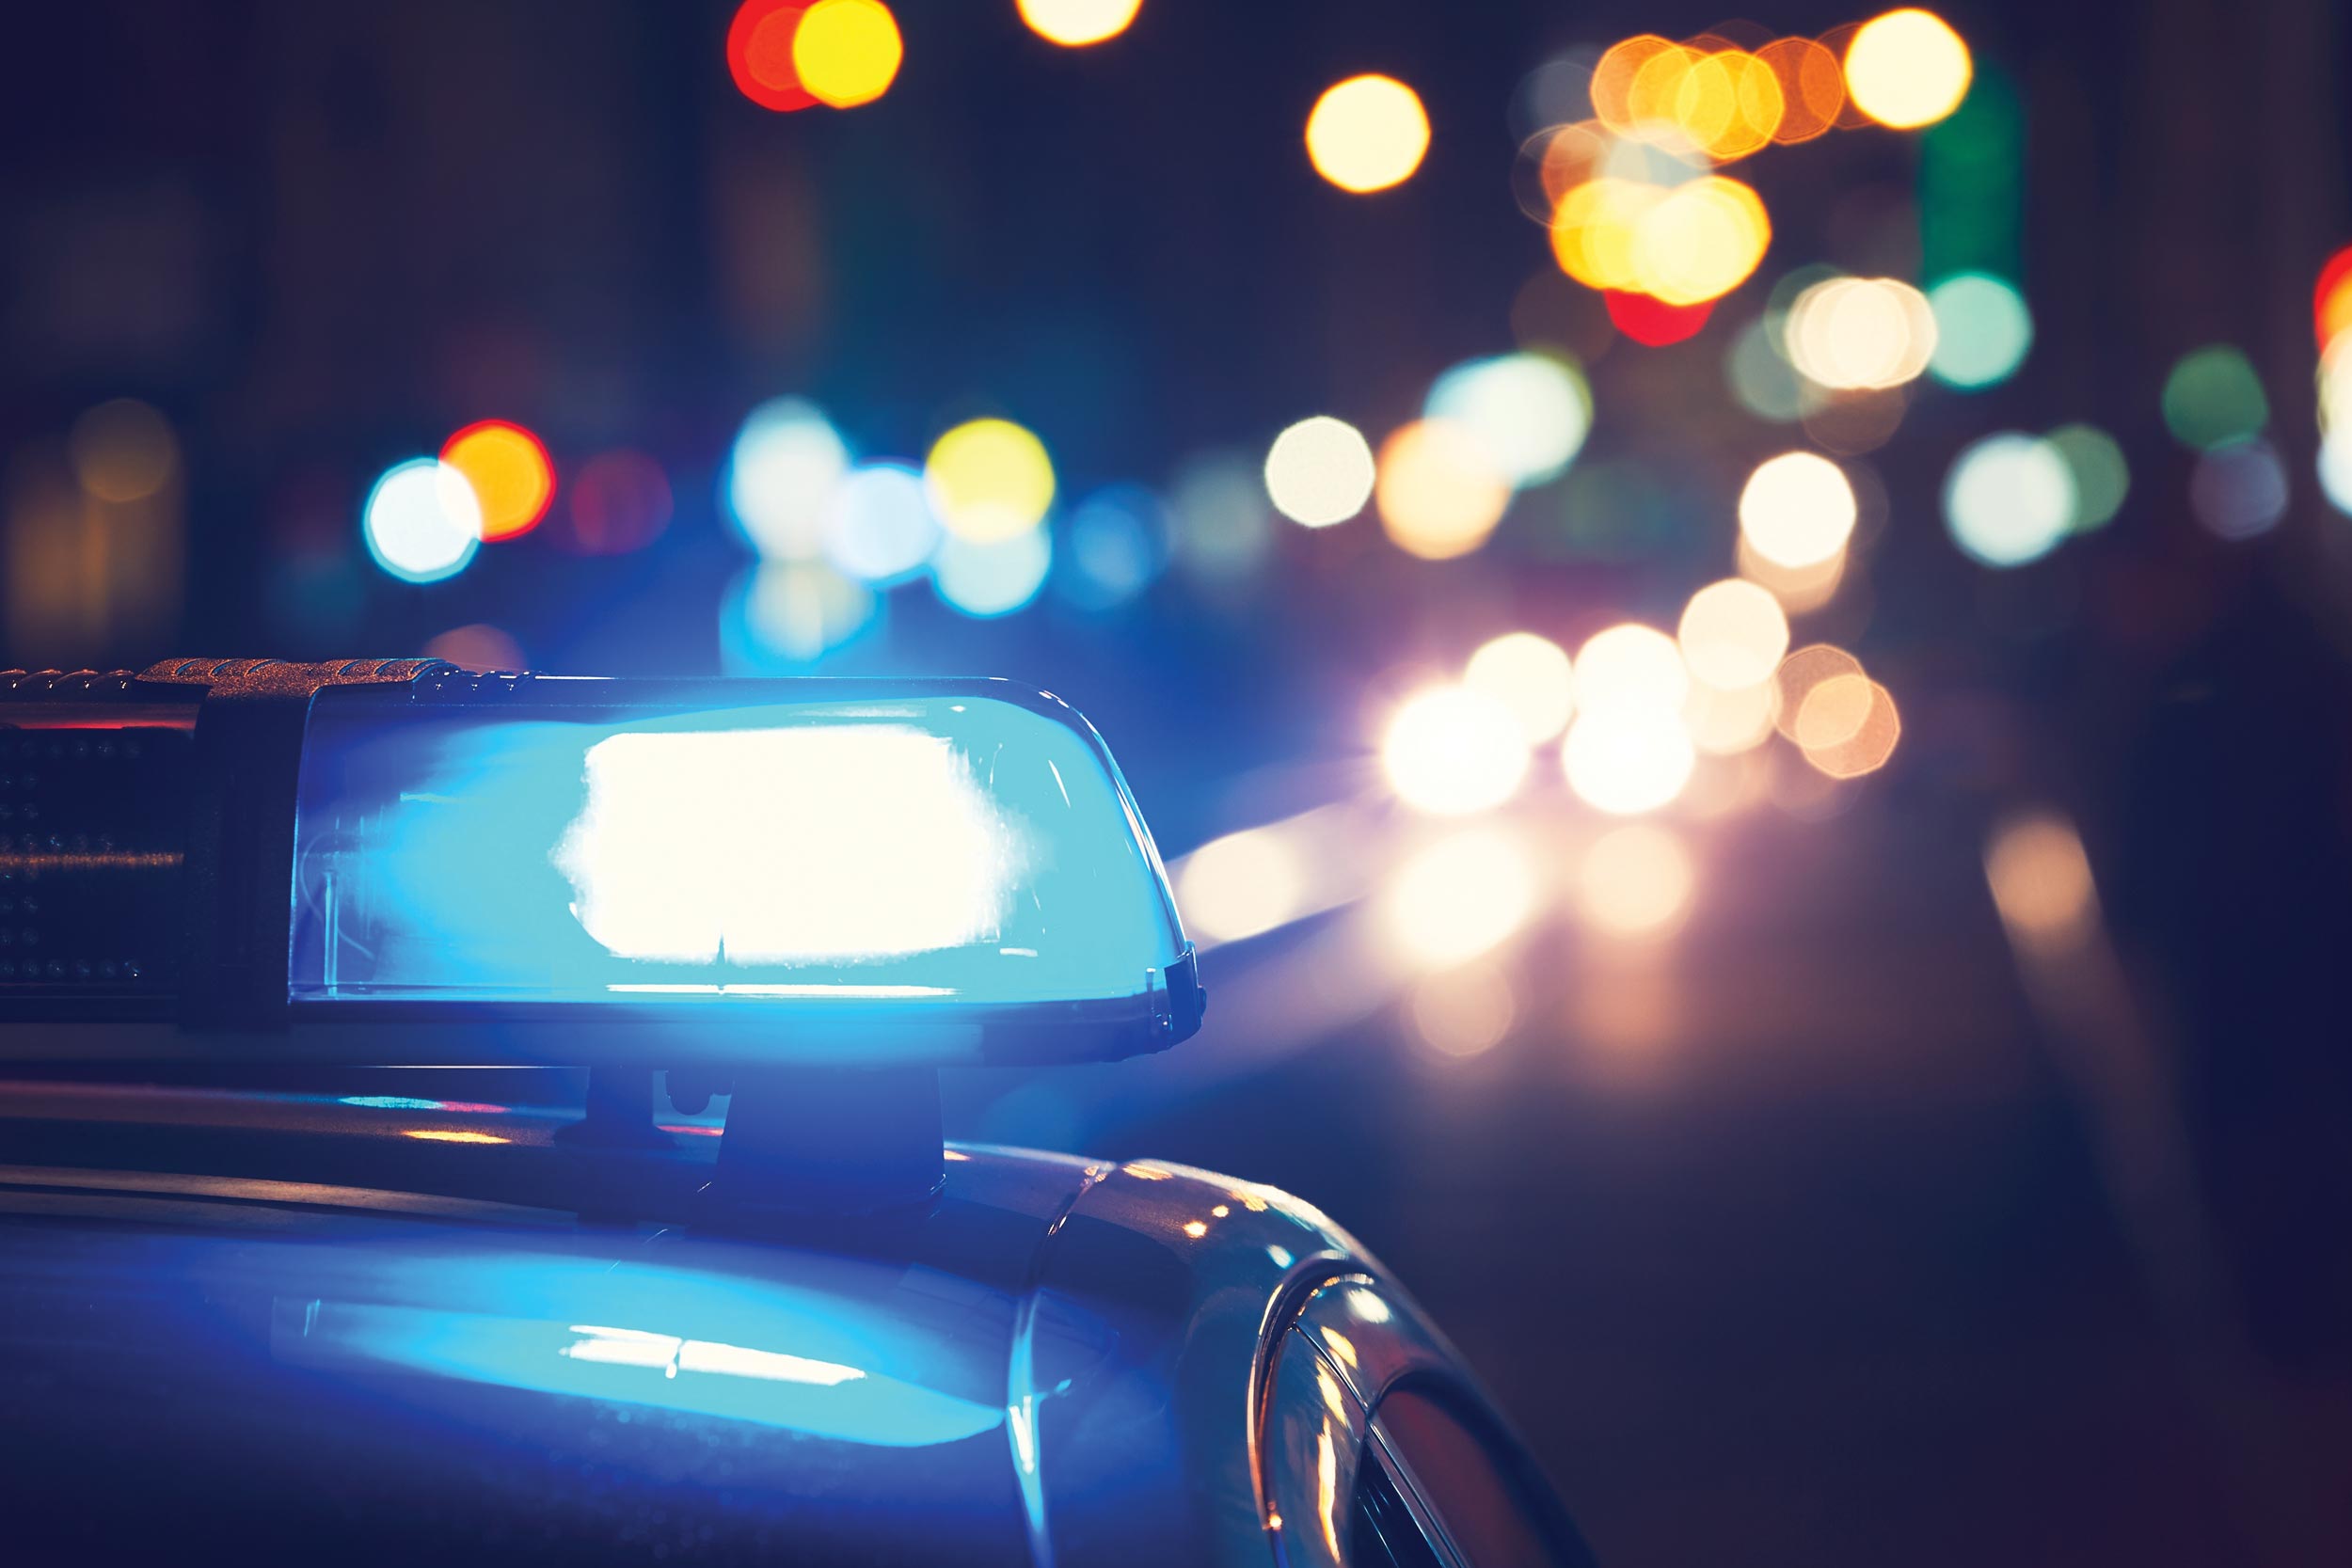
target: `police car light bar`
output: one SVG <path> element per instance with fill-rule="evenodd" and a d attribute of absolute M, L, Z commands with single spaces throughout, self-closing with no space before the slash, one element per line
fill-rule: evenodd
<path fill-rule="evenodd" d="M 1105 1059 L 1165 1048 L 1197 1030 L 1204 1002 L 1156 849 L 1114 762 L 1090 725 L 1056 698 L 1003 681 L 680 680 L 471 674 L 437 661 L 181 660 L 132 673 L 0 676 L 0 1058 L 286 1060 L 391 1066 L 498 1064 L 896 1067 Z"/>

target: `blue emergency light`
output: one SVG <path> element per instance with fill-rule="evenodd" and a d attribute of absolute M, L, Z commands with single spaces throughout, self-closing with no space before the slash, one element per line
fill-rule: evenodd
<path fill-rule="evenodd" d="M 471 674 L 437 661 L 180 660 L 137 674 L 0 675 L 0 771 L 16 796 L 0 850 L 0 898 L 34 911 L 0 950 L 0 1057 L 275 1059 L 333 1064 L 875 1068 L 1107 1059 L 1167 1047 L 1198 1029 L 1204 1001 L 1158 855 L 1128 789 L 1097 733 L 1057 698 L 999 680 L 687 680 Z"/>

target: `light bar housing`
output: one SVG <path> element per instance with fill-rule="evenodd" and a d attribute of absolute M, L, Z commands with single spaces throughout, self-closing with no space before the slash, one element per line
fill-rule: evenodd
<path fill-rule="evenodd" d="M 287 1060 L 353 1065 L 913 1066 L 1094 1061 L 1165 1048 L 1197 1030 L 1205 1002 L 1156 849 L 1110 753 L 1086 721 L 1055 697 L 1001 680 L 686 680 L 470 673 L 434 660 L 362 660 L 323 665 L 174 660 L 136 674 L 0 674 L 0 1058 Z"/>

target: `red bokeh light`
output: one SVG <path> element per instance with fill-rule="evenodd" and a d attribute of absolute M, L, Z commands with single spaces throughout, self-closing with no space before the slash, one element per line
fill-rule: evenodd
<path fill-rule="evenodd" d="M 1665 346 L 1692 338 L 1706 325 L 1715 305 L 1711 300 L 1690 306 L 1674 306 L 1648 294 L 1619 291 L 1604 291 L 1604 302 L 1612 323 L 1627 337 L 1648 347 Z"/>
<path fill-rule="evenodd" d="M 728 69 L 739 89 L 754 103 L 771 110 L 788 111 L 813 106 L 818 101 L 800 85 L 792 56 L 793 39 L 807 5 L 802 0 L 744 0 L 730 26 L 725 47 Z"/>
<path fill-rule="evenodd" d="M 569 538 L 563 541 L 580 553 L 598 555 L 628 553 L 652 542 L 669 522 L 673 506 L 672 489 L 659 464 L 642 452 L 625 449 L 598 454 L 582 466 L 571 488 Z"/>

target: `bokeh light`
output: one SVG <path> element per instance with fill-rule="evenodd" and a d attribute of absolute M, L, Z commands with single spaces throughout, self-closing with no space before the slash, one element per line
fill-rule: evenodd
<path fill-rule="evenodd" d="M 1082 500 L 1070 514 L 1067 545 L 1057 562 L 1059 593 L 1085 610 L 1105 610 L 1130 600 L 1155 580 L 1167 567 L 1172 525 L 1158 497 L 1139 485 L 1122 484 L 1098 491 Z"/>
<path fill-rule="evenodd" d="M 817 101 L 801 84 L 793 61 L 793 40 L 808 0 L 746 0 L 736 12 L 726 40 L 725 53 L 730 73 L 739 90 L 754 103 L 771 110 L 787 111 L 812 106 Z"/>
<path fill-rule="evenodd" d="M 2242 351 L 2230 344 L 2210 344 L 2184 356 L 2169 372 L 2161 393 L 2164 421 L 2178 440 L 2194 451 L 2204 451 L 2254 437 L 2262 432 L 2269 418 L 2268 403 L 2258 374 Z"/>
<path fill-rule="evenodd" d="M 1815 686 L 1801 705 L 1795 730 L 1807 762 L 1823 775 L 1839 780 L 1860 777 L 1886 765 L 1900 736 L 1899 713 L 1885 688 L 1852 674 L 1839 674 Z M 1806 744 L 1809 715 L 1815 729 L 1836 736 Z"/>
<path fill-rule="evenodd" d="M 1819 405 L 1826 394 L 1817 385 L 1800 375 L 1785 355 L 1770 318 L 1758 318 L 1739 331 L 1724 356 L 1724 381 L 1740 405 L 1756 418 L 1777 423 L 1792 423 Z"/>
<path fill-rule="evenodd" d="M 1689 691 L 1689 676 L 1677 643 L 1659 629 L 1636 623 L 1622 623 L 1593 635 L 1579 650 L 1573 662 L 1578 705 L 1588 713 L 1599 710 L 1638 710 L 1672 713 L 1678 709 Z"/>
<path fill-rule="evenodd" d="M 1938 344 L 1937 321 L 1926 296 L 1908 284 L 1890 278 L 1835 277 L 1806 288 L 1790 308 L 1784 330 L 1788 356 L 1802 373 L 1820 386 L 1838 389 L 1872 389 L 1897 387 L 1915 379 L 1928 367 Z"/>
<path fill-rule="evenodd" d="M 1043 443 L 1028 430 L 1007 420 L 989 418 L 966 421 L 943 434 L 931 448 L 923 471 L 934 514 L 947 531 L 975 544 L 1001 541 L 1036 530 L 1046 515 L 1057 489 L 1052 463 Z"/>
<path fill-rule="evenodd" d="M 1731 578 L 1709 584 L 1692 595 L 1678 623 L 1677 639 L 1690 674 L 1701 685 L 1726 691 L 1756 687 L 1771 678 L 1788 649 L 1791 632 L 1783 607 L 1769 590 L 1752 581 Z"/>
<path fill-rule="evenodd" d="M 1954 461 L 1945 485 L 1943 500 L 1947 531 L 1965 554 L 1986 566 L 2010 567 L 2037 560 L 2051 549 L 2070 531 L 2077 506 L 2073 475 L 2064 456 L 2047 440 L 2013 431 L 1988 436 L 1963 450 Z"/>
<path fill-rule="evenodd" d="M 2096 886 L 2082 842 L 2072 823 L 2052 812 L 2037 811 L 2005 819 L 1993 832 L 1985 850 L 1985 873 L 1998 912 L 2012 940 L 2022 947 L 2047 952 L 2072 949 L 2095 931 L 2099 917 Z"/>
<path fill-rule="evenodd" d="M 2046 440 L 2066 464 L 2074 483 L 2075 505 L 2069 530 L 2077 534 L 2103 527 L 2118 514 L 2129 491 L 2129 468 L 2121 448 L 2111 436 L 2094 426 L 2077 422 L 2051 431 Z"/>
<path fill-rule="evenodd" d="M 1519 352 L 1458 364 L 1436 380 L 1424 405 L 1424 415 L 1468 431 L 1486 447 L 1498 473 L 1515 488 L 1544 483 L 1561 474 L 1581 448 L 1591 423 L 1590 389 L 1576 367 L 1551 355 Z"/>
<path fill-rule="evenodd" d="M 1659 935 L 1679 925 L 1690 909 L 1695 886 L 1696 871 L 1680 838 L 1666 829 L 1649 823 L 1628 823 L 1610 829 L 1586 847 L 1576 877 L 1576 909 L 1586 924 L 1613 936 L 1630 937 Z"/>
<path fill-rule="evenodd" d="M 569 545 L 583 554 L 601 555 L 626 553 L 643 547 L 662 532 L 671 518 L 675 500 L 666 476 L 655 459 L 628 448 L 596 454 L 580 467 L 569 489 Z"/>
<path fill-rule="evenodd" d="M 1325 90 L 1311 111 L 1304 137 L 1312 166 L 1323 178 L 1345 191 L 1361 194 L 1392 187 L 1409 178 L 1420 166 L 1430 141 L 1430 124 L 1419 96 L 1406 85 L 1386 75 L 1365 74 L 1344 80 Z"/>
<path fill-rule="evenodd" d="M 1858 519 L 1858 504 L 1851 483 L 1836 464 L 1811 452 L 1792 451 L 1766 460 L 1754 470 L 1741 490 L 1738 510 L 1743 542 L 1762 559 L 1781 567 L 1802 569 L 1834 561 L 1843 552 Z"/>
<path fill-rule="evenodd" d="M 1353 426 L 1334 417 L 1317 415 L 1292 424 L 1279 434 L 1269 450 L 1264 467 L 1266 491 L 1278 512 L 1307 528 L 1329 527 L 1356 516 L 1372 497 L 1376 476 L 1374 454 L 1364 436 Z"/>
<path fill-rule="evenodd" d="M 1883 14 L 1861 25 L 1849 43 L 1844 61 L 1847 89 L 1856 108 L 1885 126 L 1909 129 L 1929 125 L 1949 115 L 1965 96 L 1974 73 L 1968 46 L 1948 24 L 1930 11 L 1908 8 Z"/>
<path fill-rule="evenodd" d="M 1172 477 L 1168 499 L 1174 521 L 1174 555 L 1187 575 L 1213 585 L 1232 583 L 1257 568 L 1272 546 L 1275 525 L 1260 462 L 1236 451 L 1218 451 L 1188 457 Z"/>
<path fill-rule="evenodd" d="M 1511 492 L 1483 441 L 1450 421 L 1423 420 L 1401 427 L 1387 439 L 1378 454 L 1375 497 L 1383 526 L 1391 539 L 1407 552 L 1432 561 L 1461 556 L 1486 543 L 1508 505 Z"/>
<path fill-rule="evenodd" d="M 838 109 L 859 105 L 882 97 L 895 79 L 902 60 L 903 42 L 894 15 L 881 0 L 814 0 L 791 35 L 791 63 L 801 86 L 819 102 Z"/>
<path fill-rule="evenodd" d="M 1605 309 L 1612 324 L 1628 338 L 1647 347 L 1664 347 L 1689 340 L 1704 328 L 1714 308 L 1711 301 L 1691 306 L 1674 306 L 1645 293 L 1612 289 L 1604 293 Z"/>
<path fill-rule="evenodd" d="M 1834 601 L 1844 582 L 1849 554 L 1843 548 L 1825 560 L 1796 567 L 1783 565 L 1760 555 L 1743 532 L 1738 545 L 1736 564 L 1740 575 L 1769 590 L 1788 615 L 1797 616 L 1816 611 Z"/>
<path fill-rule="evenodd" d="M 427 657 L 442 659 L 474 673 L 520 672 L 527 668 L 522 650 L 511 635 L 500 627 L 485 624 L 471 624 L 452 628 L 429 640 L 422 650 Z"/>
<path fill-rule="evenodd" d="M 1632 248 L 1633 287 L 1672 306 L 1688 307 L 1713 301 L 1746 280 L 1756 270 L 1769 247 L 1772 230 L 1767 210 L 1754 189 L 1739 181 L 1709 175 L 1678 185 L 1641 215 Z"/>
<path fill-rule="evenodd" d="M 1843 744 L 1861 733 L 1874 704 L 1874 683 L 1858 671 L 1838 673 L 1812 684 L 1798 706 L 1790 725 L 1790 736 L 1800 749 L 1808 752 Z"/>
<path fill-rule="evenodd" d="M 1553 214 L 1549 231 L 1555 259 L 1565 272 L 1589 287 L 1646 294 L 1672 308 L 1705 305 L 1738 286 L 1755 271 L 1769 246 L 1772 226 L 1760 198 L 1743 182 L 1714 175 L 1698 175 L 1668 187 L 1608 173 L 1569 188 Z"/>
<path fill-rule="evenodd" d="M 1291 922 L 1306 910 L 1308 874 L 1297 845 L 1279 826 L 1244 831 L 1210 841 L 1184 858 L 1175 889 L 1185 927 L 1217 942 L 1240 941 Z"/>
<path fill-rule="evenodd" d="M 931 513 L 924 482 L 909 464 L 880 462 L 856 467 L 833 489 L 821 519 L 824 556 L 846 575 L 881 586 L 906 580 L 923 570 L 940 543 L 941 529 Z"/>
<path fill-rule="evenodd" d="M 1774 73 L 1780 87 L 1783 110 L 1772 138 L 1787 146 L 1814 139 L 1834 128 L 1845 104 L 1844 72 L 1836 55 L 1815 40 L 1802 38 L 1787 38 L 1771 41 L 1756 51 L 1756 58 Z"/>
<path fill-rule="evenodd" d="M 1483 1053 L 1502 1041 L 1518 1020 L 1518 1002 L 1510 974 L 1503 965 L 1485 958 L 1419 977 L 1408 993 L 1407 1009 L 1414 1030 L 1422 1043 L 1445 1057 L 1461 1058 Z"/>
<path fill-rule="evenodd" d="M 815 559 L 822 549 L 824 518 L 834 487 L 846 475 L 850 460 L 847 444 L 821 410 L 804 400 L 787 396 L 759 404 L 746 418 L 733 444 L 723 486 L 728 510 L 749 543 L 765 558 L 788 561 Z"/>
<path fill-rule="evenodd" d="M 720 642 L 727 669 L 739 673 L 795 672 L 852 641 L 875 624 L 881 602 L 872 591 L 821 561 L 761 561 L 739 572 L 722 605 Z"/>
<path fill-rule="evenodd" d="M 1463 686 L 1501 702 L 1518 721 L 1524 739 L 1531 745 L 1549 739 L 1564 730 L 1575 708 L 1574 676 L 1570 657 L 1557 643 L 1537 634 L 1518 630 L 1493 639 L 1473 652 L 1464 670 Z"/>
<path fill-rule="evenodd" d="M 484 542 L 493 543 L 517 537 L 536 527 L 550 506 L 556 490 L 552 463 L 544 445 L 532 432 L 510 421 L 487 419 L 459 430 L 447 440 L 440 454 L 441 461 L 466 475 L 481 507 Z"/>
<path fill-rule="evenodd" d="M 2259 438 L 2223 446 L 2200 453 L 2190 474 L 2189 498 L 2191 512 L 2202 527 L 2218 538 L 2233 542 L 2255 537 L 2274 528 L 2285 514 L 2291 496 L 2286 469 L 2274 447 Z"/>
<path fill-rule="evenodd" d="M 1682 711 L 1683 721 L 1696 750 L 1712 755 L 1728 756 L 1750 751 L 1771 737 L 1778 712 L 1779 685 L 1771 676 L 1754 685 L 1730 690 L 1695 683 Z"/>
<path fill-rule="evenodd" d="M 2331 505 L 2339 512 L 2352 515 L 2352 442 L 2342 438 L 2322 440 L 2315 462 L 2315 468 L 2323 492 Z"/>
<path fill-rule="evenodd" d="M 2319 348 L 2324 352 L 2352 328 L 2352 245 L 2347 245 L 2333 253 L 2316 277 L 2313 294 L 2314 328 Z"/>
<path fill-rule="evenodd" d="M 153 407 L 135 399 L 113 399 L 89 408 L 75 420 L 68 435 L 67 451 L 76 480 L 85 493 L 101 501 L 122 504 L 143 500 L 163 489 L 179 469 L 179 444 L 167 419 Z"/>
<path fill-rule="evenodd" d="M 1510 705 L 1486 690 L 1466 687 L 1440 687 L 1419 692 L 1401 705 L 1390 721 L 1381 745 L 1381 761 L 1387 780 L 1401 799 L 1421 811 L 1445 816 L 1464 815 L 1498 806 L 1518 791 L 1529 768 L 1528 742 L 1521 720 Z"/>
<path fill-rule="evenodd" d="M 1421 847 L 1404 862 L 1385 890 L 1380 904 L 1388 935 L 1403 957 L 1421 968 L 1440 969 L 1462 964 L 1492 950 L 1519 931 L 1535 913 L 1540 891 L 1527 847 L 1499 826 L 1481 826 L 1462 830 Z"/>
<path fill-rule="evenodd" d="M 1635 815 L 1663 807 L 1678 796 L 1687 784 L 1696 759 L 1692 740 L 1677 712 L 1643 707 L 1589 708 L 1573 721 L 1562 747 L 1562 766 L 1568 784 L 1577 796 L 1595 808 L 1614 815 Z"/>
<path fill-rule="evenodd" d="M 378 479 L 364 503 L 362 523 L 363 540 L 376 563 L 393 577 L 411 583 L 432 583 L 456 575 L 472 560 L 480 546 L 481 510 L 468 480 L 455 469 L 431 457 L 418 457 L 394 466 Z"/>
<path fill-rule="evenodd" d="M 1939 281 L 1926 294 L 1937 328 L 1929 361 L 1929 372 L 1946 385 L 1973 389 L 1995 385 L 2015 373 L 2034 341 L 2031 316 L 2022 293 L 2010 282 L 1984 273 L 1961 273 Z"/>
<path fill-rule="evenodd" d="M 1066 47 L 1081 47 L 1099 43 L 1120 35 L 1129 27 L 1140 8 L 1141 0 L 1018 0 L 1018 10 L 1024 22 L 1041 38 Z"/>
<path fill-rule="evenodd" d="M 975 618 L 992 618 L 1015 612 L 1036 597 L 1053 564 L 1050 531 L 1034 528 L 1009 537 L 978 540 L 953 534 L 945 535 L 932 561 L 933 582 L 940 598 L 956 610 Z"/>
<path fill-rule="evenodd" d="M 1774 679 L 1780 694 L 1774 721 L 1781 735 L 1796 743 L 1795 722 L 1815 688 L 1845 676 L 1862 677 L 1864 672 L 1859 660 L 1847 651 L 1830 644 L 1817 643 L 1794 651 L 1784 660 Z"/>

